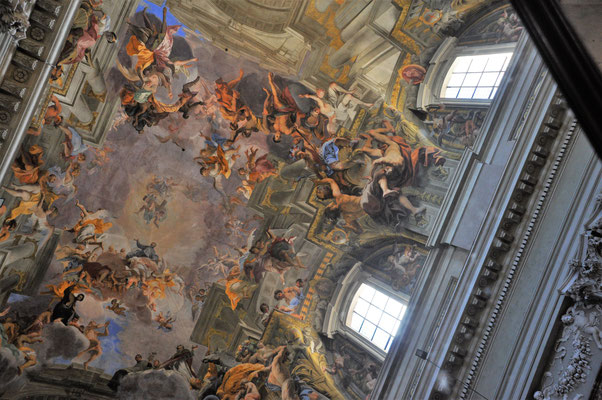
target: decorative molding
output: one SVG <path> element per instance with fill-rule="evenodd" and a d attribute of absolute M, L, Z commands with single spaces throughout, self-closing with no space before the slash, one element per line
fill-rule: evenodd
<path fill-rule="evenodd" d="M 531 238 L 536 223 L 539 218 L 540 214 L 553 182 L 557 175 L 561 162 L 564 158 L 567 149 L 575 131 L 577 124 L 576 120 L 572 120 L 567 133 L 559 149 L 556 157 L 546 180 L 542 186 L 537 202 L 532 208 L 530 220 L 524 229 L 521 241 L 517 248 L 511 265 L 507 273 L 502 287 L 492 311 L 487 322 L 485 330 L 482 335 L 475 355 L 473 359 L 465 381 L 468 385 L 474 380 L 479 368 L 495 326 L 500 315 L 518 269 L 522 261 L 524 253 Z M 466 390 L 461 394 L 464 399 L 468 394 Z"/>
<path fill-rule="evenodd" d="M 569 274 L 559 291 L 574 302 L 560 318 L 563 327 L 556 336 L 553 354 L 544 374 L 540 386 L 533 396 L 535 400 L 565 399 L 569 396 L 579 399 L 589 395 L 592 380 L 590 373 L 597 373 L 591 369 L 598 363 L 602 354 L 602 333 L 600 329 L 600 323 L 602 316 L 602 192 L 595 199 L 596 205 L 592 216 L 586 224 L 586 229 L 581 235 L 578 253 L 569 265 Z M 598 362 L 592 360 L 594 353 Z"/>
<path fill-rule="evenodd" d="M 598 154 L 602 156 L 602 137 L 599 133 L 602 129 L 602 121 L 599 114 L 602 107 L 602 75 L 583 44 L 566 18 L 563 12 L 559 1 L 539 0 L 511 0 L 512 5 L 539 50 L 542 57 L 571 106 L 592 145 Z"/>
<path fill-rule="evenodd" d="M 12 17 L 21 19 L 27 16 L 30 26 L 22 40 L 9 39 L 8 47 L 4 42 L 0 46 L 0 138 L 0 182 L 4 180 L 17 153 L 26 132 L 38 107 L 38 103 L 43 94 L 51 70 L 59 55 L 69 31 L 72 21 L 79 6 L 80 0 L 47 0 L 29 1 L 19 0 L 17 7 L 10 6 L 13 11 Z M 26 25 L 23 20 L 15 29 L 15 34 L 19 36 L 19 30 Z"/>
<path fill-rule="evenodd" d="M 521 255 L 524 242 L 517 246 L 523 246 L 516 249 L 518 236 L 522 234 L 528 236 L 533 226 L 533 220 L 526 222 L 525 217 L 532 211 L 536 219 L 542 202 L 549 187 L 564 151 L 560 152 L 552 169 L 552 174 L 542 188 L 539 182 L 543 175 L 550 167 L 549 155 L 559 136 L 565 121 L 568 108 L 560 95 L 556 94 L 552 100 L 530 149 L 527 153 L 522 170 L 518 176 L 502 216 L 492 228 L 491 232 L 496 232 L 486 252 L 487 255 L 475 279 L 474 286 L 468 298 L 443 362 L 442 373 L 454 377 L 447 382 L 459 382 L 453 378 L 462 378 L 467 362 L 474 351 L 474 360 L 468 373 L 468 381 L 462 390 L 453 383 L 433 387 L 430 399 L 464 398 L 468 395 L 466 387 L 475 371 L 493 326 L 491 321 L 484 327 L 480 321 L 493 308 L 493 318 L 498 314 L 501 303 L 491 304 L 491 294 L 496 290 L 501 290 L 502 297 L 511 285 L 507 282 L 499 289 L 501 275 L 510 278 L 514 275 L 514 270 L 503 271 L 509 255 L 517 253 Z M 533 196 L 542 189 L 543 193 L 538 204 L 533 204 Z M 479 343 L 475 342 L 478 337 L 483 338 Z"/>

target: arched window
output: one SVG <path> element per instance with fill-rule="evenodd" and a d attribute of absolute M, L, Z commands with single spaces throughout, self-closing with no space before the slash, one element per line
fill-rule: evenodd
<path fill-rule="evenodd" d="M 507 68 L 513 52 L 502 52 L 496 53 L 460 56 L 456 57 L 449 70 L 444 80 L 440 94 L 440 98 L 445 99 L 466 99 L 489 100 L 493 99 Z"/>
<path fill-rule="evenodd" d="M 479 46 L 457 45 L 457 39 L 449 37 L 442 43 L 431 60 L 424 80 L 420 85 L 417 97 L 417 108 L 427 109 L 431 105 L 438 105 L 445 104 L 453 106 L 467 105 L 487 108 L 495 96 L 511 63 L 512 56 L 516 43 L 507 43 Z"/>
<path fill-rule="evenodd" d="M 356 292 L 351 304 L 347 317 L 346 325 L 386 353 L 388 351 L 403 319 L 407 306 L 399 300 L 368 284 L 362 283 Z"/>

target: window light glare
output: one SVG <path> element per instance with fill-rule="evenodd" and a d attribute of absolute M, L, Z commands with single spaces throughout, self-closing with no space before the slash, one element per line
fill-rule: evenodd
<path fill-rule="evenodd" d="M 512 55 L 511 51 L 506 53 L 488 54 L 483 55 L 461 56 L 456 58 L 451 67 L 446 80 L 446 84 L 441 91 L 441 97 L 449 99 L 473 99 L 488 100 L 492 99 L 497 91 Z"/>
<path fill-rule="evenodd" d="M 406 306 L 400 302 L 380 291 L 366 284 L 362 284 L 357 292 L 350 318 L 348 321 L 348 326 L 355 331 L 381 349 L 387 352 L 390 347 L 391 343 L 399 328 L 401 320 L 405 314 Z"/>

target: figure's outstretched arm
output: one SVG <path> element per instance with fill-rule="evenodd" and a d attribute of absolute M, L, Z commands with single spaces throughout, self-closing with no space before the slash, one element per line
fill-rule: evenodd
<path fill-rule="evenodd" d="M 239 73 L 239 77 L 227 83 L 227 85 L 229 89 L 233 89 L 242 79 L 244 75 L 244 73 L 243 69 L 240 69 Z"/>
<path fill-rule="evenodd" d="M 89 215 L 89 213 L 83 205 L 77 200 L 76 201 L 76 206 L 81 210 L 85 217 Z"/>
<path fill-rule="evenodd" d="M 104 325 L 104 330 L 103 332 L 98 334 L 98 336 L 108 336 L 109 332 L 108 333 L 108 328 L 109 322 L 107 321 Z"/>
<path fill-rule="evenodd" d="M 329 184 L 330 187 L 333 194 L 333 197 L 337 197 L 341 195 L 341 192 L 339 187 L 337 183 L 331 178 L 324 178 L 317 181 L 318 184 Z"/>
<path fill-rule="evenodd" d="M 331 82 L 333 83 L 330 83 L 329 88 L 331 88 L 338 92 L 351 95 L 355 92 L 353 90 L 351 91 L 346 90 L 335 82 Z"/>
<path fill-rule="evenodd" d="M 0 312 L 0 317 L 3 317 L 7 315 L 11 308 L 9 305 L 4 311 Z"/>
<path fill-rule="evenodd" d="M 380 129 L 375 129 L 367 131 L 367 135 L 368 134 L 376 140 L 381 142 L 390 146 L 393 145 L 397 145 L 397 143 L 392 140 L 388 136 L 381 133 L 381 129 L 387 129 L 385 128 L 378 128 Z"/>

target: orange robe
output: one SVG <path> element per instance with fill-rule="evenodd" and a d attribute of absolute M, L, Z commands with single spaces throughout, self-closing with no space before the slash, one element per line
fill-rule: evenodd
<path fill-rule="evenodd" d="M 243 381 L 250 381 L 250 375 L 266 368 L 263 364 L 258 364 L 244 363 L 233 367 L 225 373 L 221 386 L 217 389 L 217 396 L 222 400 L 234 400 L 239 392 L 243 387 L 241 383 Z"/>
<path fill-rule="evenodd" d="M 133 34 L 126 46 L 126 51 L 128 55 L 138 57 L 137 63 L 135 69 L 138 70 L 144 70 L 153 63 L 154 59 L 154 53 L 148 49 L 145 45 L 136 38 Z"/>
<path fill-rule="evenodd" d="M 95 229 L 95 234 L 100 234 L 105 232 L 112 226 L 112 222 L 105 222 L 101 219 L 97 218 L 95 219 L 87 219 L 80 221 L 74 226 L 73 230 L 78 234 L 81 229 L 88 225 L 94 225 Z"/>

